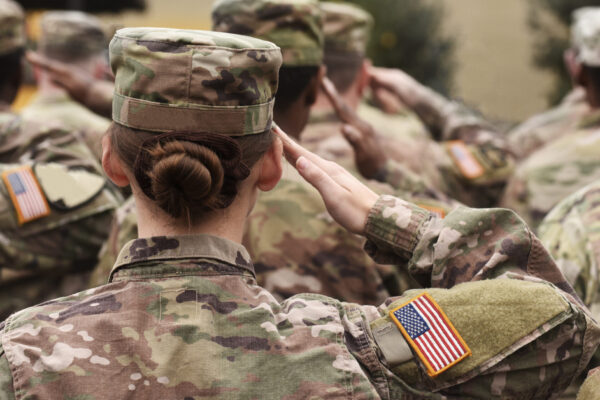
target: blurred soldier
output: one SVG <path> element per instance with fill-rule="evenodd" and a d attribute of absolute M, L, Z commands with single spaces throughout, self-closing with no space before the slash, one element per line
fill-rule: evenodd
<path fill-rule="evenodd" d="M 577 55 L 583 45 L 582 41 L 583 37 L 575 29 L 580 19 L 585 17 L 586 13 L 595 11 L 594 6 L 577 9 L 573 14 L 573 22 L 571 32 L 571 47 L 565 51 L 564 57 L 566 68 L 572 79 L 574 87 L 558 106 L 541 114 L 534 116 L 508 132 L 509 143 L 516 156 L 521 159 L 526 157 L 540 148 L 563 135 L 574 131 L 586 114 L 590 111 L 590 107 L 585 97 L 585 91 L 576 80 L 580 73 L 581 66 L 577 59 Z"/>
<path fill-rule="evenodd" d="M 376 305 L 388 295 L 375 264 L 362 251 L 363 241 L 333 222 L 319 198 L 318 193 L 293 170 L 286 170 L 283 178 L 275 190 L 261 195 L 247 225 L 244 243 L 256 264 L 258 282 L 282 300 L 298 293 L 309 292 L 324 294 L 340 299 Z M 308 120 L 311 108 L 316 98 L 324 71 L 322 67 L 323 45 L 320 9 L 316 0 L 260 0 L 242 1 L 224 0 L 215 2 L 213 13 L 214 30 L 232 33 L 241 33 L 272 41 L 282 49 L 283 62 L 274 110 L 274 118 L 277 124 L 286 127 L 298 138 Z M 129 203 L 119 210 L 111 236 L 100 256 L 101 263 L 94 274 L 94 284 L 105 281 L 121 246 L 136 235 L 137 218 L 134 207 Z"/>
<path fill-rule="evenodd" d="M 443 220 L 401 199 L 375 194 L 342 168 L 299 147 L 276 128 L 277 137 L 272 135 L 273 105 L 282 55 L 275 45 L 249 37 L 211 32 L 147 28 L 120 29 L 111 43 L 111 62 L 117 80 L 113 123 L 104 141 L 103 165 L 108 176 L 118 185 L 131 185 L 140 219 L 140 237 L 123 247 L 108 284 L 21 311 L 0 324 L 0 397 L 42 399 L 188 399 L 208 397 L 254 399 L 355 398 L 359 399 L 450 398 L 500 398 L 543 399 L 556 397 L 587 363 L 599 340 L 600 331 L 530 230 L 509 210 L 477 210 L 460 208 Z M 368 238 L 370 254 L 405 266 L 428 287 L 388 299 L 379 308 L 344 302 L 309 292 L 280 303 L 256 282 L 254 263 L 241 243 L 246 220 L 259 192 L 272 189 L 281 176 L 283 146 L 289 159 L 316 189 L 339 225 Z"/>
<path fill-rule="evenodd" d="M 520 164 L 508 185 L 501 204 L 516 211 L 535 228 L 553 207 L 564 198 L 600 178 L 600 159 L 597 155 L 600 151 L 600 45 L 600 8 L 586 12 L 577 19 L 573 34 L 577 42 L 582 44 L 577 55 L 577 60 L 581 65 L 577 78 L 578 83 L 585 89 L 586 99 L 592 110 L 581 122 L 576 130 L 553 141 L 532 154 Z"/>
<path fill-rule="evenodd" d="M 84 71 L 93 78 L 100 79 L 104 77 L 108 68 L 106 57 L 107 40 L 101 23 L 97 18 L 85 13 L 73 11 L 56 11 L 45 13 L 41 20 L 41 35 L 38 50 L 41 55 L 51 60 L 57 60 L 69 64 L 72 68 Z M 34 99 L 22 112 L 23 118 L 35 121 L 45 121 L 56 120 L 68 128 L 82 132 L 85 141 L 99 160 L 100 152 L 100 141 L 109 124 L 108 120 L 94 113 L 71 98 L 64 89 L 54 83 L 51 76 L 42 68 L 35 67 L 35 74 L 38 85 L 38 92 Z"/>
<path fill-rule="evenodd" d="M 89 271 L 96 261 L 95 253 L 106 239 L 113 211 L 118 205 L 118 194 L 106 187 L 106 181 L 100 174 L 100 169 L 89 150 L 72 132 L 49 125 L 41 126 L 21 119 L 8 111 L 20 85 L 23 48 L 25 41 L 23 12 L 17 4 L 9 0 L 0 0 L 0 95 L 0 203 L 0 318 L 4 319 L 14 311 L 57 296 L 61 296 L 86 287 Z"/>

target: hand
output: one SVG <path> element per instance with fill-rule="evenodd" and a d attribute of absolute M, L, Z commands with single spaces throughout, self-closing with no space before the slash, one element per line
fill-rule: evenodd
<path fill-rule="evenodd" d="M 285 157 L 297 169 L 301 176 L 319 191 L 327 209 L 332 217 L 344 228 L 355 234 L 364 234 L 367 219 L 370 211 L 378 199 L 378 195 L 372 191 L 339 165 L 333 162 L 325 160 L 300 146 L 287 136 L 279 127 L 275 126 L 273 131 L 283 142 Z"/>
<path fill-rule="evenodd" d="M 349 107 L 343 100 L 329 79 L 324 79 L 322 85 L 324 92 L 330 101 L 338 116 L 345 124 L 342 128 L 342 133 L 346 139 L 354 149 L 356 166 L 360 173 L 367 179 L 372 179 L 385 167 L 387 160 L 385 150 L 376 132 L 372 126 L 358 116 L 356 112 Z"/>
<path fill-rule="evenodd" d="M 368 69 L 369 77 L 369 82 L 374 93 L 383 90 L 395 96 L 400 103 L 404 104 L 410 108 L 413 106 L 415 94 L 423 87 L 420 83 L 400 69 L 396 69 L 376 67 L 372 67 Z"/>
<path fill-rule="evenodd" d="M 399 113 L 406 109 L 406 106 L 400 99 L 397 95 L 391 92 L 387 88 L 381 87 L 376 87 L 371 90 L 373 99 L 376 105 L 385 113 L 394 115 Z"/>

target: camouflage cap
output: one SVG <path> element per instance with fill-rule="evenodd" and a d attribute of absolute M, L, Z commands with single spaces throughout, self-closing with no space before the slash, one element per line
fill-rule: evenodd
<path fill-rule="evenodd" d="M 213 22 L 213 30 L 251 36 L 273 42 L 281 48 L 283 56 L 283 65 L 287 67 L 306 66 L 320 66 L 323 59 L 323 38 L 321 12 L 317 0 L 217 0 L 213 8 L 212 16 Z"/>
<path fill-rule="evenodd" d="M 110 44 L 110 61 L 115 77 L 115 92 L 113 100 L 113 120 L 121 125 L 142 130 L 160 132 L 184 132 L 193 133 L 206 132 L 234 136 L 262 133 L 271 128 L 274 99 L 278 83 L 278 72 L 281 65 L 281 54 L 279 48 L 271 43 L 250 37 L 216 32 L 155 28 L 127 28 L 117 31 Z"/>
<path fill-rule="evenodd" d="M 572 38 L 572 47 L 577 50 L 579 61 L 586 65 L 593 66 L 600 66 L 600 7 L 585 7 L 577 10 L 573 13 Z"/>
<path fill-rule="evenodd" d="M 101 21 L 97 18 L 89 14 L 77 11 L 52 11 L 44 14 L 41 20 L 41 36 L 39 44 L 39 48 L 41 52 L 50 57 L 66 61 L 70 61 L 85 58 L 100 53 L 106 49 L 107 45 L 107 38 Z"/>
<path fill-rule="evenodd" d="M 24 27 L 25 20 L 23 11 L 20 5 L 11 0 L 0 0 L 0 55 L 5 54 L 24 47 L 26 42 L 25 30 Z"/>
<path fill-rule="evenodd" d="M 368 43 L 373 25 L 373 19 L 371 15 L 362 9 L 354 5 L 344 3 L 322 2 L 321 7 L 324 21 L 323 26 L 325 41 L 325 52 L 357 54 L 364 57 Z"/>

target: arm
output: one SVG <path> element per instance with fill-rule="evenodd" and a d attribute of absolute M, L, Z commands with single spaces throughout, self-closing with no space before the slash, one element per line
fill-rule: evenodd
<path fill-rule="evenodd" d="M 558 395 L 585 368 L 598 345 L 600 330 L 539 242 L 521 219 L 509 210 L 481 210 L 458 208 L 442 220 L 411 204 L 390 196 L 379 197 L 334 164 L 323 160 L 295 144 L 281 134 L 288 159 L 296 165 L 301 175 L 318 189 L 330 213 L 341 225 L 369 239 L 368 250 L 376 259 L 408 266 L 408 271 L 429 289 L 408 290 L 402 297 L 389 299 L 379 308 L 344 303 L 345 341 L 353 356 L 363 365 L 370 380 L 383 398 L 398 398 L 408 393 L 418 396 L 435 392 L 459 398 L 547 398 Z M 404 336 L 391 320 L 390 312 L 423 293 L 430 295 L 440 306 L 470 349 L 471 354 L 435 378 L 429 377 L 421 357 L 411 350 Z"/>

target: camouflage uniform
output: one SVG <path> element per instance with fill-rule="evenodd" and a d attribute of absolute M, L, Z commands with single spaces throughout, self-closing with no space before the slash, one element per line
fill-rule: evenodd
<path fill-rule="evenodd" d="M 600 392 L 600 368 L 597 368 L 589 372 L 588 376 L 580 390 L 577 397 L 577 400 L 592 400 L 597 399 L 598 395 Z"/>
<path fill-rule="evenodd" d="M 95 162 L 88 148 L 71 132 L 49 124 L 42 126 L 24 120 L 5 109 L 0 114 L 0 170 L 2 177 L 0 185 L 0 318 L 4 319 L 15 311 L 54 297 L 68 294 L 86 287 L 89 271 L 96 261 L 94 256 L 108 235 L 107 226 L 118 203 L 119 197 L 112 188 L 105 187 L 105 181 L 100 174 L 100 166 Z M 48 204 L 44 207 L 47 214 L 33 220 L 21 219 L 22 214 L 16 200 L 11 197 L 9 178 L 11 172 L 26 167 L 32 168 L 24 173 L 39 184 L 40 197 Z M 6 42 L 22 46 L 24 42 L 23 13 L 17 18 L 13 10 L 21 10 L 14 3 L 0 0 L 0 29 L 9 30 L 20 36 L 21 40 L 12 39 L 5 33 L 0 38 L 0 49 L 8 51 L 15 49 Z"/>
<path fill-rule="evenodd" d="M 52 59 L 57 59 L 64 62 L 79 62 L 97 57 L 102 57 L 107 44 L 107 40 L 101 23 L 97 18 L 81 12 L 67 11 L 45 13 L 41 21 L 41 37 L 39 47 L 41 53 Z M 50 121 L 55 120 L 67 128 L 81 132 L 83 138 L 98 160 L 101 156 L 100 139 L 110 124 L 109 120 L 96 114 L 69 97 L 67 93 L 56 88 L 53 92 L 46 91 L 38 92 L 29 105 L 23 109 L 22 114 L 23 118 L 34 121 Z"/>
<path fill-rule="evenodd" d="M 380 198 L 366 225 L 373 254 L 409 265 L 411 272 L 431 286 L 426 292 L 436 300 L 471 349 L 472 355 L 435 378 L 430 378 L 389 317 L 388 312 L 425 291 L 417 289 L 387 301 L 380 307 L 362 306 L 312 294 L 298 295 L 280 304 L 269 292 L 257 285 L 253 264 L 243 246 L 208 235 L 137 239 L 123 249 L 107 285 L 24 310 L 0 325 L 0 396 L 10 400 L 15 392 L 24 397 L 113 399 L 134 396 L 142 398 L 188 398 L 212 396 L 222 398 L 459 398 L 555 398 L 587 363 L 598 342 L 599 329 L 572 295 L 535 277 L 547 278 L 569 291 L 549 257 L 520 219 L 509 210 L 483 210 L 459 209 L 441 221 L 422 210 L 392 197 Z"/>
<path fill-rule="evenodd" d="M 21 311 L 0 324 L 0 397 L 109 399 L 130 397 L 157 398 L 233 397 L 238 398 L 398 398 L 489 397 L 548 398 L 556 395 L 584 368 L 600 339 L 600 331 L 536 238 L 513 212 L 506 210 L 476 210 L 460 208 L 441 220 L 420 208 L 393 197 L 383 195 L 371 210 L 365 229 L 368 253 L 378 260 L 402 266 L 425 286 L 473 353 L 433 379 L 425 370 L 421 356 L 415 355 L 389 313 L 425 290 L 411 290 L 401 297 L 389 299 L 379 308 L 346 303 L 316 294 L 302 294 L 280 303 L 256 282 L 254 265 L 243 246 L 211 235 L 140 238 L 125 245 L 111 273 L 109 284 Z M 270 126 L 277 71 L 281 57 L 274 45 L 251 38 L 216 33 L 146 28 L 119 30 L 111 45 L 111 61 L 116 71 L 117 90 L 113 118 L 119 124 L 162 132 L 169 127 L 193 133 L 205 127 L 193 122 L 198 118 L 221 135 L 253 135 Z M 152 65 L 156 73 L 140 81 L 132 80 L 133 66 Z M 154 122 L 147 118 L 157 112 L 162 114 Z"/>

